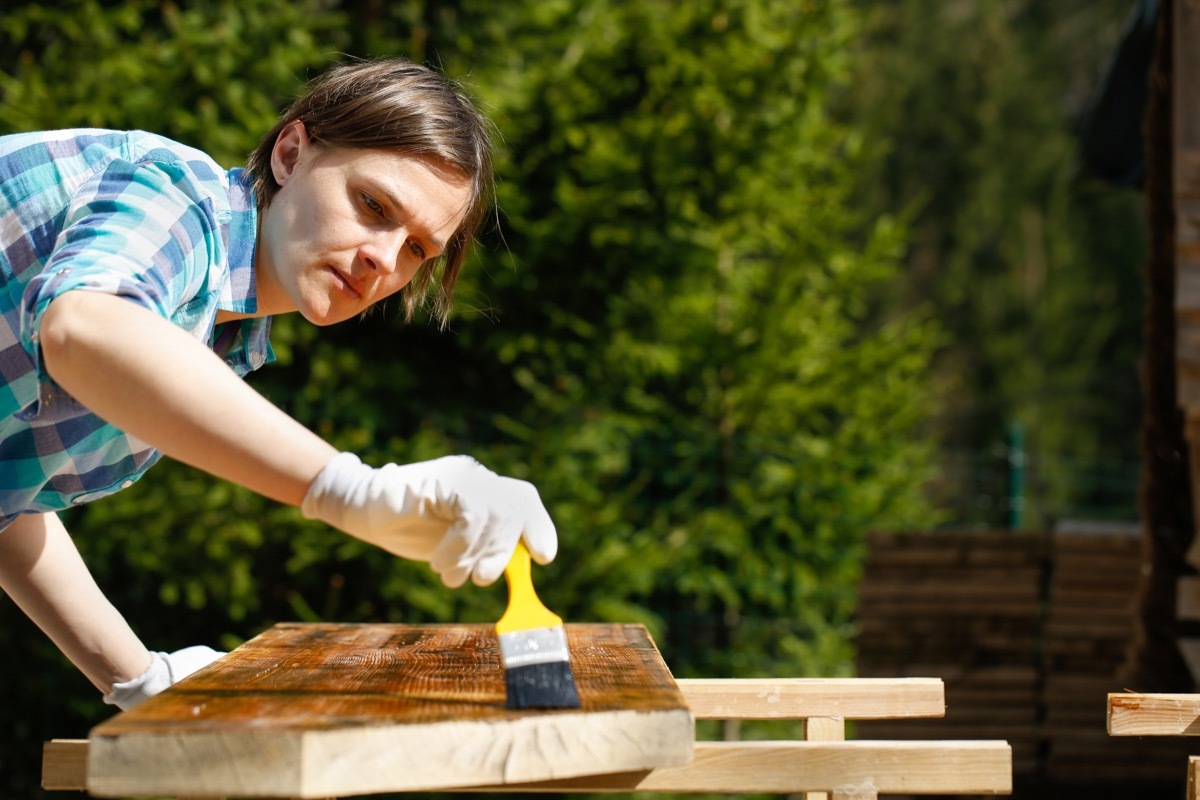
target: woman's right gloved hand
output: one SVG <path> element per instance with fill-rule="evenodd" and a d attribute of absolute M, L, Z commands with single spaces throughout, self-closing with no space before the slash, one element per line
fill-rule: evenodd
<path fill-rule="evenodd" d="M 534 486 L 527 481 L 499 476 L 469 456 L 450 456 L 406 465 L 388 464 L 380 468 L 367 467 L 353 453 L 342 453 L 330 460 L 310 486 L 300 508 L 306 517 L 319 520 L 401 557 L 427 562 L 447 587 L 456 588 L 470 579 L 482 587 L 495 581 L 503 572 L 519 539 L 523 538 L 533 558 L 544 565 L 557 555 L 557 531 Z"/>

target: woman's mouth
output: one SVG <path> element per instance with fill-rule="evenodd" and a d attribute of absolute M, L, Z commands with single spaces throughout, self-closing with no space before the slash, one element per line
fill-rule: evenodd
<path fill-rule="evenodd" d="M 333 283 L 344 295 L 353 300 L 360 300 L 362 297 L 362 293 L 356 285 L 346 276 L 331 265 L 328 269 L 333 277 Z"/>

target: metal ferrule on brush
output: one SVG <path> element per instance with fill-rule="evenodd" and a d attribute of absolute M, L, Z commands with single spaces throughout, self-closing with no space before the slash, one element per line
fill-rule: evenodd
<path fill-rule="evenodd" d="M 516 667 L 570 661 L 564 626 L 556 626 L 503 633 L 498 636 L 503 666 L 507 669 Z"/>

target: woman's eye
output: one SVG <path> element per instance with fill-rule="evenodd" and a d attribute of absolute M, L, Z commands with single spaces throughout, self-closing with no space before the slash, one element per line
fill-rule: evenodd
<path fill-rule="evenodd" d="M 383 214 L 383 207 L 373 198 L 366 194 L 362 195 L 363 203 L 367 208 L 370 211 L 375 214 L 382 216 Z"/>
<path fill-rule="evenodd" d="M 410 251 L 421 261 L 425 260 L 425 250 L 419 243 L 414 241 L 415 242 L 410 242 Z"/>

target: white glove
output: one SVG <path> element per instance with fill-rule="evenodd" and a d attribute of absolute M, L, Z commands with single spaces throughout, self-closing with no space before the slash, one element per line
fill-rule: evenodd
<path fill-rule="evenodd" d="M 152 664 L 139 676 L 128 681 L 114 684 L 110 693 L 103 696 L 104 703 L 117 706 L 122 710 L 128 710 L 216 660 L 226 654 L 205 646 L 193 646 L 170 653 L 152 652 Z"/>
<path fill-rule="evenodd" d="M 471 578 L 476 585 L 487 586 L 501 575 L 522 536 L 532 557 L 542 565 L 552 560 L 557 552 L 557 531 L 534 486 L 526 481 L 499 476 L 468 456 L 452 456 L 402 466 L 391 463 L 377 469 L 364 465 L 353 453 L 340 453 L 325 466 L 310 487 L 300 507 L 306 517 L 319 519 L 353 536 L 401 557 L 428 562 L 447 587 L 456 588 Z"/>

